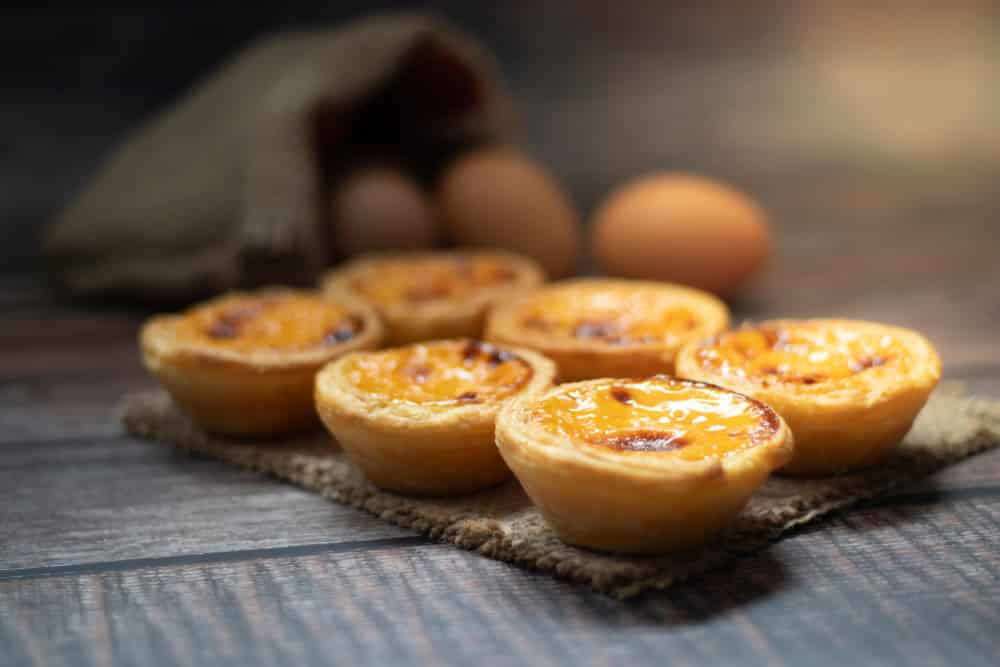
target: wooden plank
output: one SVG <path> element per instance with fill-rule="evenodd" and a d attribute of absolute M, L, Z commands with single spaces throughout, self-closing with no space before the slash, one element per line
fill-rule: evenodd
<path fill-rule="evenodd" d="M 0 570 L 31 569 L 143 559 L 201 555 L 250 550 L 404 537 L 411 533 L 268 477 L 209 460 L 188 457 L 161 445 L 121 437 L 116 439 L 51 441 L 41 446 L 33 442 L 4 444 L 0 461 Z M 945 503 L 970 497 L 1000 497 L 1000 449 L 956 465 L 930 478 L 906 485 L 877 502 L 884 506 L 920 504 L 935 500 Z"/>
<path fill-rule="evenodd" d="M 949 503 L 875 508 L 845 514 L 822 530 L 806 530 L 760 554 L 635 603 L 620 603 L 547 578 L 444 546 L 411 544 L 215 562 L 116 568 L 101 572 L 0 581 L 0 643 L 23 664 L 71 661 L 86 664 L 106 659 L 153 665 L 198 662 L 233 664 L 483 664 L 638 664 L 671 658 L 671 664 L 721 664 L 738 655 L 741 664 L 949 664 L 992 665 L 1000 645 L 994 629 L 1000 618 L 994 599 L 1000 594 L 1000 502 L 977 497 Z"/>
<path fill-rule="evenodd" d="M 96 377 L 134 372 L 141 368 L 136 337 L 142 318 L 134 313 L 111 310 L 86 311 L 76 308 L 64 310 L 47 307 L 25 313 L 6 314 L 0 318 L 0 381 L 43 375 L 64 376 L 89 373 Z"/>
<path fill-rule="evenodd" d="M 0 461 L 0 570 L 47 567 L 75 564 L 284 547 L 295 545 L 329 544 L 412 536 L 406 531 L 261 474 L 245 471 L 217 462 L 193 458 L 163 446 L 125 438 L 53 442 L 41 448 L 31 443 L 2 446 Z"/>
<path fill-rule="evenodd" d="M 115 406 L 126 391 L 154 387 L 154 383 L 141 369 L 135 368 L 116 374 L 87 373 L 11 379 L 0 383 L 0 448 L 6 443 L 42 442 L 50 440 L 84 440 L 88 438 L 105 438 L 119 435 L 122 431 L 115 414 Z"/>
<path fill-rule="evenodd" d="M 334 504 L 274 480 L 219 463 L 186 457 L 164 446 L 123 437 L 110 409 L 123 387 L 99 385 L 85 379 L 78 382 L 52 386 L 40 382 L 47 394 L 17 401 L 0 401 L 1 435 L 22 433 L 23 439 L 0 437 L 0 568 L 30 568 L 144 558 L 361 540 L 410 535 L 364 514 Z M 936 497 L 945 502 L 950 496 L 993 492 L 1000 487 L 1000 451 L 994 451 L 951 467 L 936 476 L 898 489 L 893 495 L 901 499 Z M 986 394 L 1000 389 L 992 377 L 985 378 Z"/>
<path fill-rule="evenodd" d="M 38 276 L 34 275 L 19 274 L 0 276 L 0 312 L 7 313 L 15 309 L 22 309 L 43 307 L 53 302 L 50 293 L 41 282 Z"/>
<path fill-rule="evenodd" d="M 559 583 L 453 550 L 409 541 L 369 550 L 355 542 L 323 543 L 325 513 L 340 509 L 304 493 L 205 461 L 186 461 L 154 446 L 108 440 L 117 432 L 109 413 L 118 387 L 143 382 L 134 343 L 135 316 L 46 303 L 43 293 L 0 289 L 0 441 L 1 533 L 16 525 L 21 561 L 92 569 L 0 583 L 0 664 L 129 663 L 313 664 L 342 663 L 657 664 L 994 664 L 997 647 L 997 453 L 977 458 L 818 529 L 807 530 L 758 556 L 636 605 L 621 605 Z M 755 194 L 772 214 L 778 248 L 770 271 L 734 304 L 740 317 L 843 315 L 895 322 L 927 332 L 950 365 L 996 361 L 997 295 L 998 136 L 990 113 L 998 94 L 989 85 L 989 38 L 997 11 L 978 4 L 890 13 L 892 50 L 867 47 L 852 37 L 889 26 L 863 9 L 810 7 L 730 12 L 539 8 L 506 8 L 486 15 L 466 4 L 452 12 L 498 51 L 518 94 L 526 143 L 563 178 L 585 209 L 621 180 L 650 169 L 689 168 L 732 180 Z M 115 69 L 111 50 L 56 69 L 66 86 L 46 86 L 37 68 L 24 67 L 8 113 L 15 129 L 0 168 L 13 184 L 0 206 L 13 225 L 3 265 L 31 263 L 23 257 L 37 225 L 80 183 L 110 139 L 249 34 L 278 25 L 266 10 L 239 18 L 200 12 L 195 27 L 225 37 L 164 66 L 152 47 L 136 66 Z M 2 23 L 14 52 L 39 43 L 39 34 L 73 38 L 77 18 L 29 14 Z M 117 12 L 115 39 L 100 41 L 113 51 L 145 32 L 151 14 Z M 165 45 L 192 26 L 180 9 L 156 16 Z M 47 91 L 56 88 L 79 96 L 70 115 Z M 552 26 L 582 38 L 552 50 Z M 339 7 L 302 15 L 310 21 L 354 11 Z M 939 65 L 932 73 L 911 55 L 922 52 Z M 565 72 L 585 72 L 580 85 L 565 86 Z M 108 66 L 126 78 L 107 88 Z M 358 514 L 362 530 L 379 523 Z"/>

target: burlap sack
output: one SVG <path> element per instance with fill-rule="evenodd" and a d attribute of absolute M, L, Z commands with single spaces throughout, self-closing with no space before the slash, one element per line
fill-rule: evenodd
<path fill-rule="evenodd" d="M 490 557 L 547 572 L 619 598 L 627 598 L 652 589 L 662 589 L 688 577 L 726 563 L 738 555 L 760 549 L 786 531 L 842 507 L 872 497 L 976 453 L 1000 445 L 1000 403 L 963 396 L 955 387 L 938 389 L 920 415 L 913 428 L 888 463 L 853 474 L 809 479 L 774 477 L 766 481 L 720 540 L 698 551 L 674 555 L 640 557 L 601 553 L 561 544 L 515 481 L 471 496 L 451 499 L 408 498 L 383 491 L 371 485 L 324 434 L 272 443 L 252 443 L 208 437 L 178 412 L 163 392 L 140 393 L 125 397 L 122 407 L 123 424 L 130 434 L 163 442 L 185 450 L 265 472 L 307 488 L 333 500 L 365 510 L 382 519 Z"/>
<path fill-rule="evenodd" d="M 508 105 L 490 56 L 475 43 L 435 17 L 411 14 L 384 14 L 357 20 L 337 29 L 281 34 L 256 42 L 148 122 L 129 134 L 47 231 L 43 244 L 55 283 L 75 294 L 113 293 L 151 299 L 188 300 L 239 285 L 311 282 L 333 252 L 328 241 L 324 188 L 359 153 L 387 151 L 423 175 L 464 143 L 502 138 L 510 121 Z"/>

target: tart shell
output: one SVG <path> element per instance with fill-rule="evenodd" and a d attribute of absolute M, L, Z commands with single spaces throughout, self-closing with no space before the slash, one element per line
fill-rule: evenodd
<path fill-rule="evenodd" d="M 677 360 L 677 374 L 682 377 L 718 384 L 761 400 L 771 406 L 787 421 L 795 436 L 795 456 L 779 473 L 806 476 L 828 475 L 863 468 L 883 462 L 909 430 L 940 378 L 941 361 L 933 346 L 920 334 L 906 329 L 862 321 L 832 319 L 828 320 L 775 320 L 759 323 L 768 326 L 794 326 L 801 322 L 816 323 L 892 337 L 907 354 L 907 367 L 901 372 L 890 372 L 889 368 L 869 371 L 844 379 L 807 385 L 776 383 L 766 387 L 746 378 L 716 372 L 699 364 L 698 351 L 713 341 L 702 341 L 689 344 L 682 349 Z"/>
<path fill-rule="evenodd" d="M 770 440 L 720 458 L 691 461 L 669 456 L 631 456 L 603 448 L 577 444 L 532 422 L 528 415 L 535 402 L 554 392 L 586 386 L 595 380 L 561 385 L 539 395 L 517 397 L 499 412 L 496 429 L 496 440 L 502 456 L 558 537 L 566 543 L 602 550 L 635 553 L 661 553 L 689 549 L 703 544 L 719 533 L 742 508 L 772 470 L 790 460 L 794 446 L 790 429 L 777 415 L 773 416 L 778 425 Z"/>
<path fill-rule="evenodd" d="M 525 347 L 539 351 L 556 362 L 560 381 L 565 382 L 604 377 L 641 377 L 664 373 L 672 374 L 674 370 L 674 358 L 678 347 L 669 347 L 658 343 L 615 345 L 592 339 L 554 336 L 546 332 L 527 329 L 520 321 L 523 311 L 537 295 L 560 290 L 586 289 L 606 286 L 615 289 L 654 289 L 677 298 L 679 303 L 702 319 L 704 328 L 699 338 L 719 332 L 727 328 L 730 321 L 728 308 L 716 297 L 700 290 L 670 284 L 644 281 L 582 278 L 560 281 L 503 302 L 493 309 L 487 320 L 485 338 L 494 342 Z"/>
<path fill-rule="evenodd" d="M 348 355 L 326 366 L 317 376 L 315 386 L 315 402 L 321 419 L 351 461 L 357 465 L 373 483 L 384 489 L 408 495 L 444 496 L 465 494 L 495 485 L 510 478 L 511 472 L 497 451 L 494 439 L 495 417 L 502 404 L 511 399 L 451 406 L 430 406 L 408 401 L 386 401 L 384 397 L 364 393 L 352 386 L 345 376 L 354 355 Z M 529 350 L 505 347 L 530 366 L 533 375 L 515 396 L 533 395 L 551 386 L 556 368 L 551 360 Z"/>
<path fill-rule="evenodd" d="M 319 424 L 312 398 L 314 376 L 324 364 L 348 352 L 376 348 L 382 337 L 382 326 L 373 308 L 358 299 L 347 297 L 335 299 L 338 304 L 348 307 L 352 315 L 360 321 L 360 330 L 353 338 L 332 346 L 290 351 L 275 349 L 240 351 L 198 344 L 179 335 L 177 324 L 184 318 L 183 314 L 154 316 L 143 325 L 139 335 L 144 364 L 186 414 L 207 431 L 236 437 L 267 437 L 317 428 Z M 245 296 L 278 296 L 299 293 L 293 290 L 274 288 L 253 292 L 230 292 L 213 301 Z"/>
<path fill-rule="evenodd" d="M 479 258 L 496 261 L 511 270 L 514 275 L 510 282 L 476 289 L 474 293 L 457 298 L 444 298 L 418 303 L 399 303 L 375 307 L 386 326 L 385 345 L 396 346 L 414 342 L 463 337 L 482 338 L 487 312 L 496 302 L 520 290 L 534 288 L 545 281 L 545 273 L 535 261 L 517 254 L 500 251 L 484 250 L 425 253 L 376 253 L 357 258 L 326 274 L 322 281 L 322 291 L 335 295 L 346 292 L 362 299 L 351 286 L 358 279 L 378 279 L 379 267 L 383 262 L 437 260 L 449 261 L 459 258 Z M 418 284 L 422 277 L 416 272 L 412 279 Z"/>

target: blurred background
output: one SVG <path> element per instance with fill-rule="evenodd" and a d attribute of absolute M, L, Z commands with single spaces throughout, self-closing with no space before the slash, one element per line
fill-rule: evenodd
<path fill-rule="evenodd" d="M 167 3 L 130 9 L 56 4 L 8 9 L 0 22 L 0 129 L 0 223 L 4 240 L 0 276 L 23 276 L 40 272 L 37 238 L 41 225 L 66 203 L 121 135 L 254 38 L 282 28 L 328 25 L 378 8 L 430 9 L 448 17 L 495 52 L 515 100 L 520 144 L 562 178 L 586 217 L 603 194 L 623 180 L 654 169 L 689 169 L 731 182 L 754 195 L 769 212 L 777 233 L 772 269 L 741 296 L 736 310 L 753 316 L 839 314 L 893 321 L 924 328 L 940 343 L 959 338 L 968 360 L 990 358 L 995 341 L 992 325 L 1000 315 L 1000 122 L 997 64 L 1000 60 L 1000 4 L 988 1 L 912 2 L 759 2 L 473 2 L 389 3 L 286 0 L 280 3 Z"/>

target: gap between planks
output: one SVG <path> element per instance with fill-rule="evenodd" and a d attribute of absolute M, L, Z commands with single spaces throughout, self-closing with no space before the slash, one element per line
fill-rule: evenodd
<path fill-rule="evenodd" d="M 137 558 L 74 564 L 0 570 L 0 582 L 18 580 L 112 573 L 166 567 L 307 556 L 319 554 L 336 554 L 369 551 L 406 549 L 427 546 L 453 547 L 419 535 L 339 542 L 333 542 L 177 555 L 147 558 Z M 940 491 L 922 491 L 872 499 L 838 511 L 833 515 L 843 515 L 859 508 L 871 508 L 892 507 L 933 503 L 941 505 L 945 502 L 1000 497 L 1000 485 L 959 488 Z"/>
<path fill-rule="evenodd" d="M 75 564 L 57 565 L 33 568 L 18 568 L 0 571 L 0 582 L 6 581 L 110 573 L 165 567 L 295 557 L 323 554 L 333 554 L 391 549 L 402 549 L 437 544 L 428 538 L 414 535 L 410 536 L 341 542 L 319 543 L 255 549 L 249 549 L 145 558 L 138 558 Z"/>

